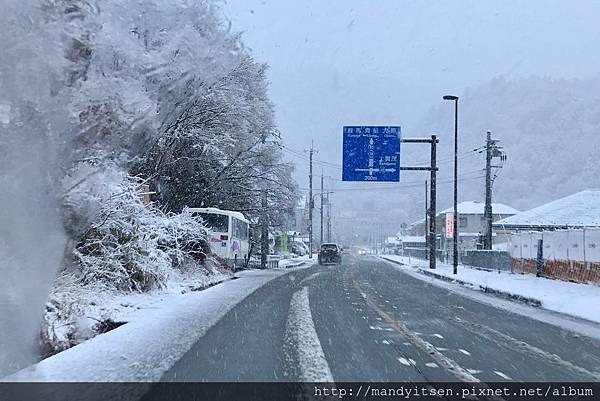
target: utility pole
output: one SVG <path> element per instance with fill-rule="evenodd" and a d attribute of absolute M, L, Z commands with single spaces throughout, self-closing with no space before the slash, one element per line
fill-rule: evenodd
<path fill-rule="evenodd" d="M 484 249 L 488 250 L 492 250 L 492 204 L 491 181 L 491 171 L 492 149 L 491 131 L 487 131 L 486 136 L 486 167 L 485 208 L 484 212 L 485 220 L 485 224 Z"/>
<path fill-rule="evenodd" d="M 312 189 L 313 169 L 313 163 L 314 145 L 311 140 L 311 147 L 309 153 L 309 258 L 313 259 L 312 258 L 313 248 L 313 208 L 314 206 Z"/>
<path fill-rule="evenodd" d="M 425 230 L 427 230 L 428 224 L 428 215 L 429 211 L 428 206 L 428 182 L 426 179 L 425 184 Z M 426 249 L 428 246 L 428 241 L 429 243 L 428 235 L 425 235 L 425 239 Z M 428 257 L 427 253 L 425 253 L 425 254 L 425 258 L 427 261 Z"/>
<path fill-rule="evenodd" d="M 496 145 L 498 141 L 491 138 L 491 132 L 487 130 L 486 137 L 486 171 L 485 204 L 484 216 L 485 218 L 484 249 L 491 250 L 493 243 L 492 227 L 493 221 L 492 198 L 492 190 L 494 178 L 492 176 L 492 168 L 502 168 L 503 164 L 495 166 L 492 165 L 492 159 L 496 157 L 500 158 L 501 163 L 506 162 L 506 155 L 500 146 Z"/>
<path fill-rule="evenodd" d="M 329 197 L 330 192 L 327 192 L 326 196 L 327 212 L 327 242 L 331 242 L 331 205 Z"/>
<path fill-rule="evenodd" d="M 324 236 L 323 237 L 324 229 L 324 197 L 324 178 L 323 173 L 322 171 L 321 178 L 321 183 L 320 204 L 320 244 L 323 244 Z"/>
<path fill-rule="evenodd" d="M 430 269 L 436 269 L 436 250 L 437 246 L 436 235 L 436 218 L 435 214 L 436 210 L 436 200 L 437 172 L 436 154 L 437 154 L 437 135 L 431 135 L 431 175 L 430 179 L 431 185 L 430 213 L 429 222 L 429 234 L 430 256 L 429 254 Z"/>

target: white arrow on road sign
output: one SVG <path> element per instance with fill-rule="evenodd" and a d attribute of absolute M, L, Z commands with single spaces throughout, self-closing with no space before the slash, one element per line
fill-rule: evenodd
<path fill-rule="evenodd" d="M 359 172 L 394 172 L 397 170 L 394 168 L 382 169 L 372 168 L 364 169 L 356 168 L 358 169 L 354 169 L 354 171 Z"/>
<path fill-rule="evenodd" d="M 401 135 L 399 126 L 344 126 L 343 133 L 343 158 L 342 181 L 368 181 L 395 182 L 399 181 L 400 139 Z"/>

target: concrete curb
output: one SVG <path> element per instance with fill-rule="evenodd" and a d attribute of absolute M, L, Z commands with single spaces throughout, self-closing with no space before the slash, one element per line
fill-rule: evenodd
<path fill-rule="evenodd" d="M 478 289 L 483 292 L 489 294 L 502 298 L 536 307 L 542 307 L 542 302 L 537 299 L 492 288 L 485 286 L 478 285 L 465 281 L 457 279 L 440 274 L 418 267 L 415 269 L 421 274 L 425 275 L 444 281 L 459 284 L 474 289 Z M 381 258 L 389 262 L 404 266 L 409 266 L 397 261 L 383 257 Z M 494 272 L 493 270 L 489 272 Z"/>

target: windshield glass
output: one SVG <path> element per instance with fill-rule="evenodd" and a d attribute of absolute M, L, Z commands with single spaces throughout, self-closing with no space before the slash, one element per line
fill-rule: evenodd
<path fill-rule="evenodd" d="M 218 214 L 212 213 L 197 213 L 206 225 L 210 229 L 215 232 L 223 232 L 227 233 L 229 228 L 229 216 L 225 215 Z"/>

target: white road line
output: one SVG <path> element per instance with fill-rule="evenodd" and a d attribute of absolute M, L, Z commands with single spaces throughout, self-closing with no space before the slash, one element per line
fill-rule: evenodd
<path fill-rule="evenodd" d="M 331 372 L 316 332 L 310 308 L 309 299 L 308 287 L 303 287 L 302 289 L 294 293 L 291 299 L 287 324 L 286 329 L 286 340 L 290 342 L 297 352 L 299 373 L 301 381 L 308 382 L 334 382 Z"/>
<path fill-rule="evenodd" d="M 416 347 L 428 353 L 433 360 L 442 368 L 452 374 L 460 380 L 466 382 L 481 382 L 475 377 L 453 360 L 443 354 L 434 346 L 420 337 L 418 332 L 412 332 L 403 324 L 395 320 L 388 314 L 382 310 L 367 296 L 366 303 L 381 316 L 384 317 L 386 322 L 391 326 L 392 330 L 396 331 Z M 355 280 L 354 284 L 360 291 L 360 287 Z M 400 358 L 400 363 L 404 364 L 403 359 L 407 358 Z"/>
<path fill-rule="evenodd" d="M 401 357 L 399 357 L 398 360 L 400 363 L 406 366 L 410 366 L 411 365 L 408 359 Z"/>
<path fill-rule="evenodd" d="M 308 281 L 312 280 L 325 272 L 321 271 L 318 271 L 318 272 L 313 273 L 300 281 L 299 285 L 303 285 Z"/>
<path fill-rule="evenodd" d="M 512 378 L 511 378 L 507 375 L 500 371 L 494 371 L 495 374 L 505 379 L 506 380 L 512 381 Z"/>

